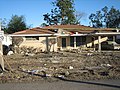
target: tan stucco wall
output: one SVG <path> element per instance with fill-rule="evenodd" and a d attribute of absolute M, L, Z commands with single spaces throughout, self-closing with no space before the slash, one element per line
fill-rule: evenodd
<path fill-rule="evenodd" d="M 57 39 L 57 45 L 60 50 L 62 46 L 62 39 L 63 38 L 59 37 Z"/>
<path fill-rule="evenodd" d="M 23 36 L 24 41 L 20 44 L 20 47 L 24 47 L 22 46 L 28 47 L 41 48 L 42 51 L 45 51 L 46 49 L 46 37 L 39 37 L 39 40 L 26 40 L 25 36 L 24 38 Z M 53 51 L 54 48 L 54 51 L 57 51 L 57 44 L 56 42 L 53 46 L 52 44 L 50 51 Z M 56 40 L 56 37 L 48 37 L 48 40 L 52 38 L 55 38 Z M 49 42 L 49 44 L 50 44 L 50 43 Z"/>

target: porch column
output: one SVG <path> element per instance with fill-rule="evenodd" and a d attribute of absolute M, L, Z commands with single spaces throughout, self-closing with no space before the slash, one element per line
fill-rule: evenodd
<path fill-rule="evenodd" d="M 113 41 L 115 42 L 116 41 L 116 37 L 114 35 L 113 37 Z"/>
<path fill-rule="evenodd" d="M 76 37 L 74 37 L 74 48 L 76 48 Z"/>
<path fill-rule="evenodd" d="M 98 36 L 98 52 L 101 52 L 101 42 L 100 39 L 101 41 L 101 36 Z"/>
<path fill-rule="evenodd" d="M 46 37 L 46 51 L 48 52 L 49 51 L 48 48 L 49 43 L 48 42 L 48 37 Z"/>

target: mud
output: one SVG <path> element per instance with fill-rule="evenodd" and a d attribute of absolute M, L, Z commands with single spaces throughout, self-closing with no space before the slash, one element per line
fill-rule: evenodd
<path fill-rule="evenodd" d="M 42 81 L 47 80 L 52 82 L 58 80 L 62 78 L 70 80 L 90 80 L 109 79 L 120 79 L 120 51 L 116 51 L 102 52 L 101 53 L 97 52 L 86 52 L 66 51 L 63 52 L 58 52 L 46 53 L 28 54 L 27 55 L 17 54 L 7 56 L 6 54 L 4 57 L 5 63 L 5 67 L 6 71 L 0 73 L 0 83 L 19 82 L 25 82 Z"/>

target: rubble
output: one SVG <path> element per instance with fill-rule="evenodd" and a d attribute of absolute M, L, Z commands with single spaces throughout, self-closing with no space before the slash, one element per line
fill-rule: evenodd
<path fill-rule="evenodd" d="M 7 54 L 7 55 L 11 55 L 15 53 L 13 51 L 9 51 Z"/>
<path fill-rule="evenodd" d="M 69 66 L 69 69 L 74 69 L 73 66 Z"/>
<path fill-rule="evenodd" d="M 54 77 L 63 78 L 80 80 L 84 80 L 103 79 L 119 79 L 120 77 L 120 52 L 100 52 L 102 53 L 96 52 L 81 52 L 77 53 L 77 51 L 73 52 L 66 51 L 64 52 L 43 53 L 33 54 L 33 53 L 28 55 L 18 54 L 6 55 L 5 54 L 4 59 L 9 63 L 10 67 L 5 63 L 5 66 L 6 72 L 2 72 L 0 75 L 0 81 L 1 83 L 12 82 L 29 82 L 41 80 L 45 80 L 49 78 L 56 78 Z M 12 72 L 10 72 L 11 70 L 12 68 Z"/>

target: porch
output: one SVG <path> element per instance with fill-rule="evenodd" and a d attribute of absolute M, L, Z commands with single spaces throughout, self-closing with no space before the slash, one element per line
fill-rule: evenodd
<path fill-rule="evenodd" d="M 57 41 L 57 46 L 59 50 L 72 49 L 79 49 L 77 48 L 81 49 L 79 48 L 86 49 L 90 49 L 96 51 L 94 50 L 98 50 L 100 52 L 102 49 L 102 43 L 108 41 L 108 40 L 111 41 L 116 42 L 120 41 L 120 38 L 116 38 L 119 36 L 120 36 L 117 32 L 117 34 L 106 34 L 108 33 L 100 35 L 100 33 L 98 34 L 84 35 L 79 35 L 65 36 L 59 36 L 57 39 L 58 43 Z"/>

